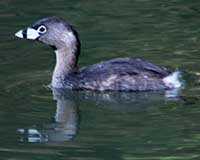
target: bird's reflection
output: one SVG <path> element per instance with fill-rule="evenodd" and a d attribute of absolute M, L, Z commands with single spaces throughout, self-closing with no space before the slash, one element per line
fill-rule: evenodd
<path fill-rule="evenodd" d="M 20 135 L 20 141 L 23 142 L 27 141 L 30 142 L 51 142 L 68 141 L 73 140 L 73 139 L 77 134 L 79 126 L 79 117 L 78 104 L 76 100 L 73 98 L 77 98 L 73 95 L 72 91 L 61 90 L 57 89 L 52 89 L 52 92 L 54 100 L 56 100 L 56 105 L 55 122 L 52 123 L 45 126 L 43 130 L 33 129 L 33 128 L 26 130 L 21 128 L 17 130 Z"/>
<path fill-rule="evenodd" d="M 53 98 L 56 102 L 55 122 L 47 125 L 42 129 L 32 128 L 28 129 L 24 129 L 20 128 L 16 131 L 20 134 L 20 142 L 53 142 L 70 141 L 74 139 L 78 133 L 80 120 L 79 109 L 79 104 L 84 103 L 84 101 L 89 101 L 95 103 L 96 106 L 103 106 L 109 107 L 113 109 L 137 109 L 151 109 L 155 107 L 154 100 L 160 101 L 167 100 L 177 100 L 179 91 L 155 92 L 139 92 L 141 93 L 130 92 L 126 93 L 122 92 L 103 92 L 81 91 L 77 91 L 58 89 L 52 89 Z"/>
<path fill-rule="evenodd" d="M 72 140 L 76 135 L 78 131 L 79 125 L 79 120 L 78 103 L 73 97 L 69 97 L 68 93 L 72 94 L 73 92 L 71 93 L 64 90 L 53 89 L 53 96 L 56 101 L 56 105 L 55 124 L 51 124 L 49 128 L 50 129 L 46 131 L 46 133 L 48 136 L 48 141 L 65 141 Z"/>

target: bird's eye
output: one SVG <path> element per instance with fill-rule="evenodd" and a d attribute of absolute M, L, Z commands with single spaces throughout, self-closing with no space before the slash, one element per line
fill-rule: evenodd
<path fill-rule="evenodd" d="M 46 26 L 42 25 L 39 27 L 38 27 L 37 31 L 40 33 L 45 33 L 47 30 Z"/>

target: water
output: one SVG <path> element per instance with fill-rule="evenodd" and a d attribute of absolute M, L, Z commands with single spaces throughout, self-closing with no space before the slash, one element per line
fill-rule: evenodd
<path fill-rule="evenodd" d="M 199 79 L 200 61 L 199 57 L 200 45 L 200 23 L 199 19 L 200 11 L 200 1 L 192 0 L 188 1 L 182 0 L 161 1 L 145 0 L 122 0 L 112 1 L 108 0 L 94 1 L 66 1 L 62 0 L 56 1 L 47 0 L 41 1 L 32 1 L 18 0 L 12 1 L 0 0 L 0 45 L 1 49 L 0 60 L 0 135 L 0 159 L 5 160 L 11 159 L 20 160 L 30 159 L 39 160 L 63 160 L 67 159 L 74 160 L 82 159 L 93 160 L 157 160 L 194 160 L 200 159 L 200 126 L 199 121 L 200 107 L 200 88 Z M 53 91 L 47 87 L 51 79 L 51 75 L 55 62 L 55 55 L 50 48 L 42 44 L 15 38 L 14 33 L 20 29 L 43 17 L 54 15 L 63 17 L 75 25 L 80 34 L 82 45 L 82 53 L 80 59 L 80 66 L 88 65 L 103 60 L 118 57 L 141 57 L 159 65 L 182 70 L 185 83 L 185 87 L 178 98 L 166 98 L 165 93 L 104 93 L 82 92 L 65 92 L 58 90 Z"/>

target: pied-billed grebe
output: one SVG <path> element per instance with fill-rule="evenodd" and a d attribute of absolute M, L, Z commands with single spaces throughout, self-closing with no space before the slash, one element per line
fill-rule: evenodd
<path fill-rule="evenodd" d="M 108 90 L 123 91 L 140 91 L 161 90 L 165 90 L 170 89 L 177 88 L 181 87 L 181 83 L 178 78 L 179 76 L 179 72 L 172 72 L 164 68 L 159 67 L 151 63 L 145 61 L 141 59 L 123 58 L 118 58 L 102 62 L 79 69 L 77 67 L 78 57 L 80 53 L 80 43 L 79 36 L 76 30 L 69 24 L 64 20 L 60 18 L 56 17 L 47 17 L 49 18 L 44 18 L 36 22 L 26 29 L 18 31 L 15 35 L 20 38 L 24 38 L 28 39 L 37 40 L 49 45 L 55 50 L 56 56 L 56 63 L 55 68 L 53 73 L 51 86 L 54 88 L 67 88 L 79 90 L 85 89 L 90 90 L 95 90 L 104 91 Z"/>

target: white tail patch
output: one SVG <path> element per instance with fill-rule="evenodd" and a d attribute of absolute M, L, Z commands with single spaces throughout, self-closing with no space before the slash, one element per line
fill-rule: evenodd
<path fill-rule="evenodd" d="M 180 78 L 180 73 L 181 72 L 178 71 L 174 72 L 168 76 L 164 78 L 163 79 L 164 84 L 170 88 L 180 88 L 182 85 L 181 81 L 179 80 Z"/>

